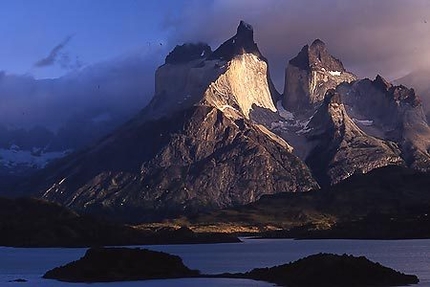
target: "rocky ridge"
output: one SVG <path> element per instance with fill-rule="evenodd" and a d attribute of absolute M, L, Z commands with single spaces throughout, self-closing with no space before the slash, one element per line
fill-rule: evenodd
<path fill-rule="evenodd" d="M 429 152 L 430 144 L 430 131 L 421 102 L 414 90 L 401 85 L 394 86 L 378 75 L 373 81 L 366 79 L 358 81 L 349 85 L 341 85 L 337 88 L 341 94 L 349 112 L 356 120 L 357 124 L 361 125 L 366 132 L 382 138 L 396 142 L 399 146 L 402 152 L 402 156 L 409 167 L 426 172 L 430 167 L 430 156 Z"/>
<path fill-rule="evenodd" d="M 106 245 L 128 245 L 171 244 L 217 243 L 240 242 L 238 238 L 220 233 L 208 233 L 202 234 L 196 233 L 185 227 L 168 227 L 152 228 L 134 227 L 80 215 L 57 204 L 35 199 L 27 198 L 9 199 L 0 197 L 0 231 L 2 235 L 0 239 L 0 246 L 17 247 L 82 247 Z"/>
<path fill-rule="evenodd" d="M 307 163 L 320 183 L 324 185 L 334 184 L 339 182 L 355 173 L 366 173 L 376 168 L 389 165 L 403 165 L 404 161 L 400 156 L 401 153 L 397 146 L 392 142 L 385 141 L 368 135 L 360 129 L 348 115 L 342 102 L 340 94 L 333 90 L 328 90 L 323 103 L 312 118 L 307 126 L 306 138 L 313 147 L 306 160 Z"/>
<path fill-rule="evenodd" d="M 271 85 L 266 61 L 259 51 L 253 39 L 253 31 L 251 26 L 241 22 L 236 35 L 223 44 L 210 55 L 208 46 L 200 44 L 177 47 L 167 58 L 165 64 L 156 71 L 156 93 L 150 104 L 134 119 L 113 134 L 107 137 L 94 146 L 57 163 L 44 171 L 29 185 L 38 187 L 42 198 L 58 202 L 81 212 L 95 213 L 130 221 L 150 221 L 208 210 L 249 203 L 256 200 L 264 194 L 306 191 L 318 187 L 307 166 L 291 153 L 291 145 L 259 122 L 276 115 L 277 109 L 272 100 Z"/>
<path fill-rule="evenodd" d="M 293 147 L 293 152 L 306 162 L 321 185 L 335 184 L 356 172 L 365 173 L 375 168 L 390 165 L 405 165 L 424 172 L 430 168 L 429 153 L 430 132 L 420 99 L 413 90 L 402 86 L 394 86 L 378 75 L 374 81 L 367 79 L 359 80 L 351 73 L 346 71 L 341 61 L 330 55 L 324 43 L 318 39 L 310 46 L 305 46 L 296 57 L 290 60 L 287 68 L 283 101 L 276 106 L 282 119 L 271 122 L 271 130 L 290 143 Z M 328 105 L 323 99 L 333 98 L 333 88 L 338 94 L 335 101 Z"/>

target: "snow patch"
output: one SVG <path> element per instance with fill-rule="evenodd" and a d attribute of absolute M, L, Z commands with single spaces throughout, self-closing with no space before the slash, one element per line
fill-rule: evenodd
<path fill-rule="evenodd" d="M 280 116 L 284 119 L 287 120 L 294 120 L 294 115 L 290 112 L 284 109 L 284 108 L 281 101 L 279 101 L 276 103 L 276 107 Z"/>
<path fill-rule="evenodd" d="M 223 111 L 228 108 L 229 109 L 231 109 L 237 112 L 239 111 L 233 107 L 229 105 L 224 105 L 217 108 L 222 111 Z"/>
<path fill-rule="evenodd" d="M 308 125 L 311 120 L 313 116 L 312 117 L 306 120 L 300 121 L 299 124 L 301 128 L 301 129 L 296 132 L 298 134 L 303 134 L 307 133 L 312 130 L 311 129 Z"/>
<path fill-rule="evenodd" d="M 339 71 L 329 71 L 328 73 L 333 76 L 340 76 L 341 74 L 341 72 Z"/>
<path fill-rule="evenodd" d="M 360 120 L 353 118 L 353 122 L 359 124 L 363 125 L 364 126 L 372 126 L 373 124 L 373 120 Z"/>
<path fill-rule="evenodd" d="M 34 148 L 32 151 L 26 150 L 20 150 L 18 146 L 13 145 L 10 149 L 0 149 L 0 165 L 1 165 L 7 168 L 13 168 L 19 166 L 24 166 L 36 168 L 43 168 L 51 161 L 55 159 L 61 158 L 65 156 L 71 152 L 70 150 L 66 151 L 48 152 L 38 151 L 40 152 L 34 152 Z"/>

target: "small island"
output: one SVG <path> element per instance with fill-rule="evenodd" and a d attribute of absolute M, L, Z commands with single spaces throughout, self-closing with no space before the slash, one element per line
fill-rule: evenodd
<path fill-rule="evenodd" d="M 90 248 L 83 257 L 78 260 L 48 271 L 43 278 L 69 282 L 84 282 L 88 283 L 99 282 L 134 281 L 138 280 L 184 278 L 239 278 L 250 279 L 274 283 L 280 286 L 295 286 L 299 287 L 318 286 L 399 286 L 419 283 L 418 277 L 414 275 L 407 275 L 373 262 L 362 256 L 356 257 L 349 255 L 317 254 L 286 264 L 269 268 L 258 268 L 245 273 L 210 275 L 201 275 L 198 270 L 193 270 L 184 265 L 180 257 L 161 252 L 151 251 L 146 249 L 134 248 Z"/>
<path fill-rule="evenodd" d="M 180 257 L 161 252 L 151 251 L 146 249 L 134 248 L 89 248 L 83 257 L 78 260 L 53 269 L 44 274 L 43 278 L 69 282 L 104 282 L 131 281 L 153 279 L 163 279 L 174 278 L 195 277 L 199 275 L 199 271 L 190 269 L 184 265 Z"/>
<path fill-rule="evenodd" d="M 417 284 L 420 280 L 414 275 L 407 275 L 369 260 L 363 256 L 357 257 L 346 255 L 324 254 L 322 253 L 314 255 L 286 264 L 269 268 L 259 268 L 243 274 L 235 274 L 239 277 L 270 282 L 282 286 L 358 286 L 399 286 L 411 284 Z"/>

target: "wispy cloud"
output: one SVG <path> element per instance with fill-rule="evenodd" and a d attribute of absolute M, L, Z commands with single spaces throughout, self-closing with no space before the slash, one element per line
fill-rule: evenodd
<path fill-rule="evenodd" d="M 62 53 L 62 52 L 69 42 L 70 42 L 74 35 L 69 35 L 60 43 L 53 48 L 47 57 L 41 59 L 37 61 L 34 65 L 36 67 L 40 67 L 38 68 L 44 67 L 51 66 L 59 62 L 61 66 L 65 68 L 69 66 L 70 60 L 70 56 L 66 53 Z"/>
<path fill-rule="evenodd" d="M 11 75 L 0 71 L 0 125 L 19 128 L 30 128 L 37 125 L 47 127 L 56 130 L 72 119 L 78 123 L 84 120 L 107 114 L 114 118 L 127 118 L 132 116 L 145 106 L 154 94 L 154 72 L 157 66 L 162 63 L 167 52 L 163 47 L 159 50 L 139 53 L 139 52 L 124 55 L 106 62 L 90 65 L 73 73 L 69 73 L 60 78 L 52 79 L 37 80 L 28 75 Z M 61 65 L 61 54 L 56 61 L 56 65 Z"/>

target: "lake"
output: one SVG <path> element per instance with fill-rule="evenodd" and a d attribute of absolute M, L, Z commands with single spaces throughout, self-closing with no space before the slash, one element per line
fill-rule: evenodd
<path fill-rule="evenodd" d="M 256 267 L 268 267 L 285 263 L 313 254 L 323 252 L 341 254 L 345 253 L 358 256 L 363 255 L 372 260 L 405 273 L 414 274 L 419 277 L 421 283 L 415 286 L 430 287 L 430 240 L 300 240 L 278 239 L 243 239 L 244 243 L 195 245 L 175 245 L 141 246 L 149 249 L 161 251 L 180 256 L 186 265 L 193 269 L 199 269 L 202 273 L 211 274 L 227 272 L 244 272 Z M 77 259 L 83 255 L 86 249 L 78 248 L 12 248 L 0 247 L 0 286 L 76 286 L 89 286 L 88 284 L 66 283 L 49 280 L 41 279 L 42 274 L 52 268 Z M 223 286 L 236 287 L 253 286 L 260 287 L 273 285 L 268 283 L 241 279 L 173 279 L 169 280 L 158 280 L 118 283 L 103 283 L 91 284 L 91 287 L 112 286 L 130 287 L 134 286 L 153 287 L 178 286 L 203 286 L 208 287 Z M 29 281 L 25 283 L 7 282 L 21 277 Z"/>

